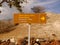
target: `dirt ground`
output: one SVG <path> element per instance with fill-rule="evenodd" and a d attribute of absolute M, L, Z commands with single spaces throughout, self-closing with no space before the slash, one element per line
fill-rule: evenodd
<path fill-rule="evenodd" d="M 47 17 L 48 17 L 46 24 L 32 24 L 31 27 L 31 37 L 46 38 L 49 39 L 55 39 L 60 40 L 60 14 L 51 13 L 47 13 Z"/>
<path fill-rule="evenodd" d="M 7 33 L 1 34 L 0 35 L 0 39 L 4 39 L 15 38 L 15 39 L 18 38 L 23 38 L 28 36 L 28 26 L 25 24 L 18 24 L 20 25 L 16 26 L 16 30 L 15 28 L 14 30 Z"/>

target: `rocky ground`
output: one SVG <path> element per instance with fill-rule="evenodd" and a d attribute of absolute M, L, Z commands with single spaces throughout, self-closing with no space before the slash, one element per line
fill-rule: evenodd
<path fill-rule="evenodd" d="M 48 19 L 47 20 L 46 24 L 41 25 L 43 24 L 32 24 L 31 27 L 31 37 L 38 37 L 42 38 L 55 39 L 60 39 L 60 20 L 59 16 L 60 18 L 60 14 L 58 14 L 47 12 Z"/>
<path fill-rule="evenodd" d="M 20 25 L 16 26 L 17 27 L 13 30 L 9 32 L 0 34 L 0 39 L 4 39 L 5 40 L 6 39 L 13 38 L 17 39 L 15 38 L 23 38 L 28 36 L 28 28 L 26 24 L 18 24 Z"/>

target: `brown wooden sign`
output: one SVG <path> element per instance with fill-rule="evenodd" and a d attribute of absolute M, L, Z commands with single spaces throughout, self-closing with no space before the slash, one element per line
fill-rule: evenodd
<path fill-rule="evenodd" d="M 14 14 L 14 21 L 15 25 L 17 23 L 42 23 L 40 24 L 45 23 L 46 23 L 46 14 L 44 13 L 36 13 L 34 14 Z"/>

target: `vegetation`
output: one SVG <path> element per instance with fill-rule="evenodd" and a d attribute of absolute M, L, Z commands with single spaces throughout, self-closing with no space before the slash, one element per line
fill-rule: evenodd
<path fill-rule="evenodd" d="M 34 13 L 40 13 L 45 12 L 45 8 L 41 6 L 36 6 L 32 8 L 30 9 L 32 9 Z"/>
<path fill-rule="evenodd" d="M 0 33 L 10 32 L 10 31 L 14 29 L 13 27 L 15 26 L 9 21 L 0 21 Z"/>
<path fill-rule="evenodd" d="M 2 0 L 0 3 L 0 7 L 1 7 L 3 2 L 7 2 L 10 8 L 12 8 L 12 4 L 13 5 L 21 12 L 22 12 L 21 5 L 19 5 L 25 1 L 23 0 Z"/>

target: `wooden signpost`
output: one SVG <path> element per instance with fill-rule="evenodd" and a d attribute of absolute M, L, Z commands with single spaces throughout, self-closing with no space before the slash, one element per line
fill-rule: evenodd
<path fill-rule="evenodd" d="M 23 23 L 27 23 L 28 25 L 28 37 L 29 41 L 28 39 L 28 45 L 30 45 L 30 26 L 31 28 L 30 24 L 36 23 L 39 24 L 37 23 L 42 24 L 46 24 L 46 14 L 44 13 L 36 13 L 34 14 L 14 14 L 14 24 L 21 23 L 19 24 Z"/>

